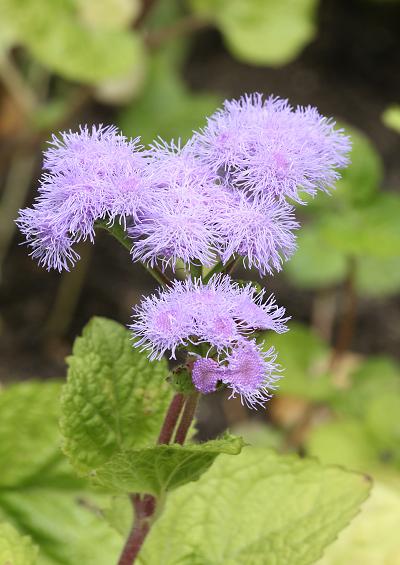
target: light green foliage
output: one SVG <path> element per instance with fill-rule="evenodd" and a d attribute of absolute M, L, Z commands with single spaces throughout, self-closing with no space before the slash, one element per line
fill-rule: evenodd
<path fill-rule="evenodd" d="M 390 358 L 382 356 L 371 357 L 364 362 L 351 374 L 349 388 L 338 392 L 335 398 L 334 406 L 340 413 L 354 417 L 363 418 L 366 412 L 366 408 L 374 398 L 385 391 L 393 395 L 400 394 L 400 369 L 397 363 Z"/>
<path fill-rule="evenodd" d="M 24 45 L 41 64 L 66 78 L 87 83 L 98 83 L 111 78 L 119 78 L 135 71 L 136 66 L 142 68 L 144 52 L 140 38 L 127 28 L 131 17 L 126 11 L 117 8 L 123 0 L 107 0 L 107 7 L 104 3 L 84 2 L 69 0 L 4 0 L 0 13 L 3 24 L 7 22 L 15 43 Z M 118 13 L 120 17 L 109 17 L 113 13 Z M 98 5 L 103 5 L 104 13 L 99 9 Z"/>
<path fill-rule="evenodd" d="M 347 263 L 346 256 L 340 251 L 321 239 L 318 224 L 311 225 L 307 224 L 299 232 L 297 241 L 298 249 L 291 260 L 285 266 L 285 270 L 288 276 L 299 286 L 305 288 L 325 288 L 342 282 L 346 276 L 347 270 Z"/>
<path fill-rule="evenodd" d="M 400 105 L 391 105 L 383 112 L 382 119 L 385 125 L 399 133 L 400 133 Z"/>
<path fill-rule="evenodd" d="M 141 96 L 120 113 L 119 124 L 125 134 L 133 136 L 140 134 L 144 143 L 149 143 L 159 136 L 168 140 L 181 138 L 184 142 L 192 135 L 193 130 L 205 125 L 205 116 L 214 112 L 221 100 L 217 95 L 205 93 L 194 94 L 189 91 L 182 80 L 169 51 L 161 51 L 153 56 L 151 61 L 146 84 Z"/>
<path fill-rule="evenodd" d="M 6 523 L 0 523 L 0 565 L 34 565 L 37 561 L 37 556 L 38 550 L 32 543 L 31 539 L 27 536 L 21 536 L 14 527 Z"/>
<path fill-rule="evenodd" d="M 287 63 L 295 58 L 308 42 L 313 39 L 315 32 L 315 14 L 318 4 L 317 0 L 245 0 L 191 0 L 191 4 L 195 12 L 201 17 L 209 20 L 216 24 L 221 31 L 229 48 L 236 57 L 246 62 L 259 65 L 277 66 Z"/>
<path fill-rule="evenodd" d="M 195 484 L 188 484 L 169 496 L 163 516 L 156 524 L 144 546 L 139 562 L 145 565 L 160 563 L 167 565 L 304 565 L 313 563 L 322 553 L 323 548 L 334 540 L 339 531 L 346 525 L 357 512 L 360 505 L 368 495 L 370 484 L 364 476 L 346 472 L 338 468 L 323 468 L 316 461 L 300 459 L 292 456 L 280 456 L 270 450 L 248 448 L 235 458 L 220 456 L 211 469 Z"/>
<path fill-rule="evenodd" d="M 99 508 L 105 505 L 108 496 L 91 492 L 84 481 L 77 477 L 62 455 L 59 445 L 58 425 L 60 384 L 55 382 L 30 382 L 12 386 L 0 393 L 0 465 L 0 520 L 11 524 L 24 536 L 18 545 L 18 549 L 31 548 L 27 555 L 9 562 L 15 565 L 29 565 L 34 562 L 34 551 L 25 536 L 29 535 L 33 543 L 39 547 L 38 565 L 70 565 L 85 564 L 108 565 L 116 561 L 121 545 L 121 537 L 100 517 Z M 0 529 L 0 556 L 4 543 L 1 537 L 5 535 Z M 11 544 L 13 538 L 9 537 L 7 543 Z"/>
<path fill-rule="evenodd" d="M 317 427 L 312 431 L 306 443 L 307 453 L 318 458 L 323 464 L 340 464 L 347 468 L 358 471 L 371 472 L 379 463 L 376 449 L 365 427 L 360 420 L 347 418 L 336 421 L 328 422 Z"/>
<path fill-rule="evenodd" d="M 374 482 L 370 497 L 363 506 L 359 515 L 355 517 L 351 524 L 339 534 L 339 539 L 327 548 L 322 559 L 318 561 L 316 565 L 342 565 L 346 564 L 357 565 L 398 565 L 400 561 L 400 543 L 398 533 L 400 521 L 400 488 L 380 482 Z"/>
<path fill-rule="evenodd" d="M 344 211 L 339 215 L 337 213 L 325 214 L 321 225 L 320 234 L 326 242 L 347 255 L 355 257 L 364 256 L 370 256 L 378 258 L 385 258 L 398 256 L 400 248 L 400 224 L 398 220 L 400 213 L 400 198 L 397 194 L 381 193 L 367 206 Z"/>
<path fill-rule="evenodd" d="M 284 369 L 283 377 L 279 382 L 279 388 L 277 394 L 289 394 L 318 401 L 329 398 L 332 394 L 333 388 L 326 370 L 326 365 L 330 348 L 309 329 L 301 324 L 289 324 L 290 332 L 283 334 L 273 334 L 267 333 L 260 337 L 265 339 L 265 347 L 269 348 L 273 344 L 279 353 L 279 362 Z"/>
<path fill-rule="evenodd" d="M 27 481 L 34 475 L 40 475 L 49 465 L 53 465 L 61 455 L 59 451 L 59 435 L 56 424 L 59 411 L 58 406 L 58 400 L 61 388 L 59 382 L 48 382 L 45 387 L 33 381 L 25 384 L 11 386 L 0 393 L 0 488 L 11 488 Z M 49 424 L 43 425 L 44 415 Z"/>
<path fill-rule="evenodd" d="M 138 14 L 141 7 L 141 0 L 101 0 L 101 3 L 97 0 L 74 0 L 79 10 L 81 16 L 83 20 L 89 27 L 105 29 L 123 29 L 130 25 Z"/>
<path fill-rule="evenodd" d="M 355 285 L 358 292 L 366 296 L 378 296 L 394 294 L 400 289 L 400 225 L 398 221 L 400 210 L 400 199 L 397 194 L 379 192 L 383 176 L 383 165 L 380 157 L 366 136 L 354 129 L 346 126 L 345 130 L 351 137 L 353 145 L 351 156 L 351 164 L 341 172 L 342 178 L 337 182 L 336 189 L 330 194 L 319 194 L 315 199 L 307 198 L 308 206 L 301 209 L 311 221 L 300 231 L 298 238 L 298 249 L 286 269 L 288 276 L 298 285 L 304 288 L 324 288 L 339 284 L 344 281 L 348 272 L 350 261 L 355 262 Z"/>
<path fill-rule="evenodd" d="M 242 439 L 232 436 L 226 437 L 200 444 L 189 444 L 182 446 L 176 444 L 170 445 L 161 445 L 138 450 L 121 451 L 103 465 L 92 472 L 93 478 L 104 486 L 123 492 L 143 492 L 163 496 L 167 491 L 172 490 L 190 481 L 196 481 L 209 468 L 220 453 L 236 455 L 240 452 L 243 444 Z"/>
<path fill-rule="evenodd" d="M 122 325 L 114 321 L 96 317 L 91 320 L 74 343 L 72 355 L 67 360 L 69 366 L 67 383 L 63 391 L 61 428 L 64 439 L 64 450 L 78 471 L 86 473 L 104 464 L 113 456 L 122 451 L 136 449 L 155 444 L 162 424 L 163 418 L 172 395 L 172 390 L 166 382 L 168 371 L 166 360 L 150 363 L 145 354 L 132 347 L 129 331 Z"/>
<path fill-rule="evenodd" d="M 375 473 L 375 469 L 383 464 L 400 465 L 400 431 L 398 419 L 400 408 L 400 369 L 391 359 L 383 358 L 372 358 L 364 363 L 351 375 L 349 388 L 336 393 L 332 403 L 337 415 L 336 419 L 314 428 L 308 438 L 307 447 L 309 453 L 316 456 L 324 463 L 339 463 L 349 468 Z"/>

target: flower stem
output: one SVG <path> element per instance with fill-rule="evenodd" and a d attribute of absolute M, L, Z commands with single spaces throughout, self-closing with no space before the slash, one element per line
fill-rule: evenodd
<path fill-rule="evenodd" d="M 96 221 L 96 227 L 99 228 L 104 229 L 111 235 L 116 239 L 130 252 L 132 247 L 132 243 L 127 235 L 125 230 L 119 222 L 115 222 L 111 225 L 106 219 Z M 161 286 L 166 286 L 170 284 L 170 281 L 161 270 L 157 267 L 151 267 L 143 263 L 141 263 L 145 268 Z"/>
<path fill-rule="evenodd" d="M 183 445 L 193 420 L 197 406 L 199 397 L 199 393 L 195 392 L 187 396 L 184 408 L 179 424 L 178 428 L 175 435 L 174 442 Z"/>
<path fill-rule="evenodd" d="M 163 423 L 158 440 L 158 444 L 167 444 L 170 442 L 176 426 L 184 404 L 185 396 L 181 393 L 176 393 L 171 402 Z"/>
<path fill-rule="evenodd" d="M 134 494 L 131 498 L 135 513 L 134 524 L 126 542 L 117 565 L 132 565 L 138 555 L 146 537 L 151 527 L 152 519 L 156 509 L 156 499 L 151 495 L 146 494 L 142 496 L 138 494 Z"/>
<path fill-rule="evenodd" d="M 157 500 L 153 495 L 134 493 L 131 498 L 135 514 L 134 523 L 117 565 L 132 565 L 137 557 L 154 521 L 157 504 Z M 169 444 L 182 411 L 185 401 L 185 395 L 181 393 L 176 393 L 173 397 L 164 419 L 158 440 L 158 444 Z M 190 397 L 189 396 L 184 409 L 186 409 L 187 403 Z M 183 413 L 181 422 L 186 414 Z M 191 419 L 190 421 L 187 430 L 190 427 Z M 185 439 L 187 431 L 183 440 Z"/>

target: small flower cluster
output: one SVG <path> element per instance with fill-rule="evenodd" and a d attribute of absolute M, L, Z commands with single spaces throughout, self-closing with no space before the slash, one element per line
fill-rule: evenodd
<path fill-rule="evenodd" d="M 40 264 L 48 269 L 68 270 L 80 257 L 72 247 L 74 243 L 88 239 L 93 242 L 95 234 L 95 220 L 106 218 L 112 222 L 117 218 L 136 218 L 149 193 L 146 183 L 145 169 L 147 162 L 138 143 L 138 139 L 128 140 L 114 127 L 93 126 L 90 130 L 86 127 L 80 129 L 79 133 L 62 133 L 60 139 L 54 136 L 50 148 L 44 153 L 44 173 L 41 179 L 38 198 L 32 208 L 21 210 L 17 223 L 32 250 L 31 254 Z"/>
<path fill-rule="evenodd" d="M 242 286 L 232 281 L 228 275 L 216 275 L 206 284 L 199 279 L 180 281 L 176 281 L 168 288 L 155 295 L 146 298 L 134 309 L 134 321 L 130 327 L 133 333 L 135 346 L 148 351 L 150 360 L 159 359 L 168 351 L 170 358 L 175 358 L 177 348 L 181 347 L 193 349 L 193 353 L 197 358 L 193 365 L 192 378 L 194 384 L 199 391 L 206 394 L 215 391 L 219 381 L 231 388 L 233 396 L 239 394 L 243 401 L 250 407 L 261 405 L 269 398 L 269 390 L 273 388 L 279 373 L 279 366 L 275 363 L 276 355 L 272 347 L 265 352 L 252 336 L 256 330 L 272 330 L 279 333 L 287 331 L 285 309 L 277 306 L 273 296 L 264 301 L 264 291 L 258 292 L 250 283 Z M 208 351 L 205 357 L 199 356 L 195 350 L 201 344 L 207 344 Z"/>
<path fill-rule="evenodd" d="M 195 134 L 184 147 L 173 143 L 155 142 L 147 151 L 138 145 L 138 139 L 128 140 L 113 127 L 84 127 L 77 133 L 62 133 L 60 139 L 54 137 L 50 149 L 45 153 L 44 166 L 47 172 L 42 176 L 38 197 L 33 207 L 21 211 L 17 222 L 38 262 L 49 269 L 68 269 L 79 257 L 72 247 L 75 242 L 88 239 L 93 242 L 96 220 L 119 221 L 126 227 L 132 240 L 132 259 L 149 264 L 175 268 L 177 260 L 210 266 L 220 258 L 225 265 L 232 257 L 241 257 L 245 266 L 257 268 L 261 275 L 279 270 L 295 249 L 295 231 L 298 227 L 290 201 L 301 202 L 301 191 L 313 195 L 319 190 L 328 190 L 339 176 L 337 169 L 346 165 L 350 143 L 342 131 L 334 129 L 334 123 L 323 117 L 313 108 L 292 108 L 287 101 L 272 97 L 265 100 L 258 93 L 225 103 L 224 107 L 209 118 L 207 126 Z"/>

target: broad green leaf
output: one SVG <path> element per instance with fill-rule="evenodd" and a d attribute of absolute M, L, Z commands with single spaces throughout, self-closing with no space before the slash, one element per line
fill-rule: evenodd
<path fill-rule="evenodd" d="M 0 565 L 34 565 L 37 561 L 37 556 L 38 550 L 32 543 L 31 539 L 27 536 L 21 536 L 14 527 L 6 523 L 0 523 Z"/>
<path fill-rule="evenodd" d="M 339 412 L 349 416 L 364 419 L 371 401 L 383 393 L 389 392 L 392 395 L 396 396 L 400 394 L 400 369 L 397 363 L 389 357 L 379 356 L 371 357 L 361 364 L 350 376 L 350 385 L 348 389 L 337 392 L 334 401 L 334 407 Z"/>
<path fill-rule="evenodd" d="M 221 455 L 210 470 L 196 483 L 186 485 L 168 497 L 162 519 L 155 523 L 139 557 L 139 563 L 146 565 L 157 563 L 168 565 L 304 565 L 312 563 L 321 556 L 323 550 L 352 519 L 367 496 L 370 488 L 369 480 L 364 476 L 347 472 L 335 467 L 322 467 L 317 461 L 301 459 L 295 456 L 280 456 L 270 450 L 253 448 L 248 448 L 235 458 Z"/>
<path fill-rule="evenodd" d="M 314 0 L 245 0 L 192 0 L 191 5 L 198 15 L 215 23 L 221 31 L 229 48 L 235 56 L 244 61 L 252 64 L 276 66 L 287 63 L 296 57 L 306 44 L 312 40 L 316 29 L 314 21 L 318 2 Z"/>
<path fill-rule="evenodd" d="M 400 490 L 381 482 L 375 482 L 369 498 L 363 506 L 359 515 L 355 517 L 349 526 L 339 534 L 339 538 L 325 550 L 324 556 L 315 565 L 342 565 L 346 564 L 357 565 L 398 565 L 400 561 L 400 542 L 398 534 L 398 529 L 400 521 Z"/>
<path fill-rule="evenodd" d="M 67 383 L 63 391 L 61 427 L 64 440 L 64 449 L 72 463 L 79 472 L 86 473 L 104 464 L 119 452 L 155 444 L 167 408 L 172 395 L 172 390 L 165 380 L 168 373 L 166 361 L 149 362 L 145 354 L 133 348 L 129 331 L 119 323 L 103 318 L 96 317 L 91 320 L 74 343 L 72 355 L 67 360 L 69 366 Z"/>
<path fill-rule="evenodd" d="M 141 0 L 100 0 L 75 0 L 83 20 L 89 27 L 104 29 L 124 29 L 130 24 L 139 13 L 141 6 Z"/>
<path fill-rule="evenodd" d="M 105 505 L 106 497 L 94 494 L 87 491 L 71 491 L 60 489 L 52 489 L 45 486 L 36 488 L 32 487 L 24 489 L 0 491 L 0 518 L 12 522 L 19 531 L 29 535 L 39 547 L 38 565 L 75 565 L 79 564 L 108 565 L 116 562 L 124 541 L 120 536 L 100 515 L 100 508 Z"/>
<path fill-rule="evenodd" d="M 131 32 L 114 30 L 89 30 L 73 20 L 66 19 L 58 24 L 55 28 L 47 28 L 43 34 L 40 28 L 32 31 L 25 37 L 25 43 L 34 57 L 51 70 L 71 80 L 97 84 L 112 78 L 119 78 L 130 73 L 134 73 L 137 67 L 142 72 L 144 52 L 140 39 Z"/>
<path fill-rule="evenodd" d="M 0 488 L 15 487 L 30 480 L 34 477 L 43 474 L 49 466 L 55 465 L 62 457 L 59 447 L 59 433 L 57 427 L 57 422 L 59 411 L 59 399 L 61 388 L 60 382 L 49 382 L 45 384 L 31 381 L 26 383 L 10 386 L 0 393 Z"/>
<path fill-rule="evenodd" d="M 273 344 L 279 353 L 279 362 L 284 369 L 282 378 L 279 382 L 278 394 L 288 394 L 319 401 L 327 398 L 332 394 L 333 386 L 326 372 L 326 362 L 330 351 L 325 343 L 314 334 L 311 330 L 300 324 L 289 324 L 290 331 L 284 334 L 265 335 L 265 347 L 269 348 Z"/>
<path fill-rule="evenodd" d="M 341 419 L 337 421 L 328 422 L 314 428 L 310 434 L 306 442 L 306 449 L 308 454 L 317 457 L 323 464 L 339 464 L 349 469 L 365 472 L 369 472 L 379 465 L 379 455 L 370 435 L 361 421 L 350 419 Z"/>
<path fill-rule="evenodd" d="M 331 246 L 320 238 L 318 225 L 306 225 L 299 233 L 297 242 L 298 248 L 295 254 L 285 267 L 287 275 L 297 285 L 304 288 L 320 288 L 333 286 L 341 282 L 345 279 L 347 271 L 347 262 L 345 254 Z"/>
<path fill-rule="evenodd" d="M 393 295 L 398 293 L 400 289 L 400 250 L 399 255 L 391 257 L 370 257 L 366 256 L 358 258 L 356 276 L 356 286 L 359 293 L 364 296 L 381 298 L 387 296 Z"/>
<path fill-rule="evenodd" d="M 202 93 L 198 94 L 191 93 L 184 84 L 168 53 L 162 52 L 153 56 L 146 85 L 141 97 L 121 112 L 118 123 L 125 134 L 135 136 L 140 134 L 144 143 L 149 143 L 159 136 L 165 139 L 180 138 L 185 141 L 192 135 L 193 130 L 205 124 L 206 116 L 215 111 L 220 101 L 219 97 L 213 94 Z"/>
<path fill-rule="evenodd" d="M 2 9 L 2 16 L 12 30 L 16 42 L 25 46 L 38 61 L 51 70 L 69 79 L 95 84 L 113 78 L 119 78 L 135 71 L 137 67 L 142 68 L 144 51 L 141 40 L 135 33 L 126 29 L 105 29 L 84 21 L 74 0 L 5 0 Z"/>
<path fill-rule="evenodd" d="M 400 198 L 397 194 L 380 193 L 369 205 L 358 209 L 344 211 L 340 214 L 334 213 L 324 215 L 320 230 L 321 238 L 339 251 L 351 256 L 370 256 L 380 258 L 398 257 L 400 248 L 400 224 L 398 220 L 400 213 Z"/>
<path fill-rule="evenodd" d="M 400 466 L 400 422 L 399 418 L 400 410 L 400 385 L 395 395 L 389 390 L 382 389 L 379 395 L 372 398 L 367 408 L 365 417 L 367 429 L 380 451 L 388 461 Z"/>
<path fill-rule="evenodd" d="M 176 444 L 170 445 L 161 445 L 140 450 L 134 450 L 124 451 L 117 454 L 100 467 L 92 471 L 91 475 L 94 480 L 103 486 L 123 492 L 142 492 L 162 496 L 167 492 L 191 481 L 196 481 L 211 466 L 220 453 L 236 455 L 240 452 L 243 445 L 241 438 L 233 436 L 228 436 L 223 438 L 200 444 L 189 444 L 182 446 Z"/>
<path fill-rule="evenodd" d="M 12 524 L 22 536 L 29 535 L 35 545 L 39 547 L 38 565 L 71 565 L 95 563 L 99 565 L 107 565 L 116 561 L 122 542 L 118 535 L 101 519 L 99 509 L 106 504 L 109 496 L 92 493 L 85 482 L 77 477 L 59 449 L 60 439 L 58 427 L 60 383 L 48 382 L 28 382 L 11 386 L 0 392 L 0 520 Z M 27 557 L 25 561 L 15 561 L 15 565 L 29 565 Z M 0 549 L 2 537 L 0 530 Z M 22 540 L 19 547 L 24 547 Z"/>
<path fill-rule="evenodd" d="M 399 133 L 400 133 L 400 105 L 392 105 L 387 108 L 382 115 L 382 119 L 384 123 L 387 127 L 392 129 Z"/>

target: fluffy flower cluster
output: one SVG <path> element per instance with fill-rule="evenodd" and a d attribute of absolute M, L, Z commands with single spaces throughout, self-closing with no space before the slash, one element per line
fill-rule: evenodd
<path fill-rule="evenodd" d="M 145 171 L 147 162 L 142 153 L 137 139 L 128 141 L 115 127 L 93 126 L 90 130 L 86 127 L 80 129 L 79 133 L 62 133 L 60 139 L 53 136 L 50 148 L 44 153 L 44 169 L 48 171 L 42 175 L 38 196 L 32 208 L 21 210 L 17 222 L 32 250 L 31 254 L 40 264 L 48 269 L 67 270 L 80 258 L 71 245 L 81 240 L 94 240 L 94 221 L 105 218 L 109 221 L 123 221 L 127 218 L 136 218 L 148 195 Z"/>
<path fill-rule="evenodd" d="M 350 142 L 341 130 L 335 130 L 333 122 L 323 117 L 313 108 L 292 108 L 287 101 L 276 98 L 263 99 L 261 95 L 256 94 L 225 102 L 223 108 L 210 117 L 206 127 L 194 135 L 185 146 L 158 142 L 145 151 L 138 145 L 138 140 L 128 140 L 113 127 L 83 128 L 77 133 L 62 133 L 60 139 L 54 137 L 51 148 L 45 153 L 44 167 L 47 171 L 42 178 L 38 197 L 33 207 L 21 211 L 17 222 L 32 250 L 31 255 L 47 268 L 67 269 L 79 258 L 72 246 L 76 241 L 94 238 L 94 222 L 99 219 L 122 222 L 132 239 L 132 258 L 149 264 L 175 268 L 176 262 L 212 265 L 219 257 L 225 264 L 233 257 L 242 257 L 245 266 L 257 268 L 262 275 L 279 269 L 295 250 L 295 231 L 298 227 L 290 201 L 301 201 L 301 191 L 314 195 L 319 190 L 327 190 L 339 176 L 337 169 L 346 165 Z"/>
<path fill-rule="evenodd" d="M 198 357 L 193 366 L 192 379 L 199 391 L 206 393 L 214 391 L 219 381 L 229 386 L 233 395 L 239 394 L 245 403 L 251 407 L 262 404 L 269 398 L 269 391 L 278 377 L 280 367 L 275 363 L 276 355 L 272 348 L 266 351 L 251 336 L 258 330 L 271 330 L 281 333 L 287 331 L 285 309 L 277 306 L 272 295 L 266 300 L 264 291 L 258 292 L 250 283 L 244 286 L 232 281 L 228 275 L 213 276 L 206 285 L 199 279 L 174 282 L 170 287 L 144 299 L 134 310 L 133 322 L 130 327 L 133 333 L 135 346 L 148 351 L 150 360 L 160 359 L 166 351 L 174 359 L 178 347 L 192 348 L 194 354 Z M 207 344 L 207 355 L 201 358 L 195 351 L 200 344 Z"/>
<path fill-rule="evenodd" d="M 275 196 L 279 200 L 288 198 L 300 202 L 302 191 L 314 196 L 318 190 L 328 190 L 339 177 L 337 169 L 348 165 L 347 153 L 350 149 L 349 138 L 344 135 L 342 129 L 335 130 L 333 121 L 321 116 L 314 107 L 291 107 L 287 100 L 271 97 L 264 100 L 261 94 L 245 95 L 238 100 L 226 101 L 223 108 L 209 118 L 206 128 L 195 136 L 195 144 L 199 157 L 203 163 L 211 167 L 224 183 L 255 195 Z"/>

